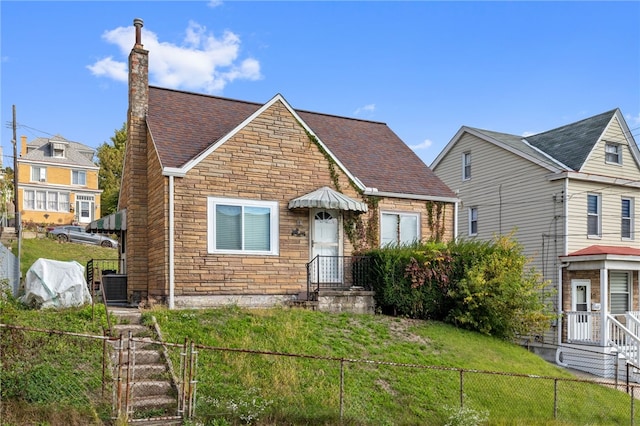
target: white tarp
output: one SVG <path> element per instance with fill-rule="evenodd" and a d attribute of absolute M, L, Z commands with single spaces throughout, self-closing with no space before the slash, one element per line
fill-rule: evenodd
<path fill-rule="evenodd" d="M 25 281 L 25 295 L 19 299 L 27 305 L 44 308 L 57 307 L 55 308 L 79 306 L 92 301 L 84 276 L 84 267 L 76 261 L 70 261 L 66 262 L 40 258 L 27 270 Z"/>

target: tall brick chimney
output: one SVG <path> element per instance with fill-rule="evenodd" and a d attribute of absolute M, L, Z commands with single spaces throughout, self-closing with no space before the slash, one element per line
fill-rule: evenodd
<path fill-rule="evenodd" d="M 129 55 L 129 74 L 127 128 L 127 139 L 119 205 L 120 209 L 127 208 L 126 256 L 128 291 L 128 297 L 131 302 L 138 302 L 146 300 L 148 295 L 148 221 L 147 217 L 148 207 L 147 154 L 148 150 L 146 116 L 148 107 L 149 88 L 148 83 L 148 51 L 144 50 L 141 39 L 143 23 L 142 19 L 134 19 L 133 23 L 135 28 L 135 43 Z"/>
<path fill-rule="evenodd" d="M 27 136 L 22 135 L 21 138 L 21 143 L 20 156 L 22 157 L 26 155 L 27 151 Z"/>

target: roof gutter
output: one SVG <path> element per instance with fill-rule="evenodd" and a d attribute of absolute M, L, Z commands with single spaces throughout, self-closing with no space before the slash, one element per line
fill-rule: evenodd
<path fill-rule="evenodd" d="M 375 188 L 365 188 L 364 195 L 398 198 L 418 200 L 443 202 L 456 203 L 460 201 L 460 199 L 456 197 L 450 197 L 436 196 L 413 194 L 399 193 L 387 192 L 383 192 L 379 191 Z"/>

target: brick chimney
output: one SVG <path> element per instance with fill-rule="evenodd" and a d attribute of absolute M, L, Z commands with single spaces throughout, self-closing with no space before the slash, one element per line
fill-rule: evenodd
<path fill-rule="evenodd" d="M 127 208 L 126 256 L 128 291 L 129 302 L 137 302 L 146 300 L 148 293 L 148 221 L 147 217 L 148 207 L 148 185 L 147 172 L 148 168 L 147 157 L 148 147 L 146 117 L 148 106 L 149 87 L 148 82 L 148 51 L 143 48 L 142 41 L 142 33 L 143 21 L 135 18 L 133 22 L 135 29 L 135 43 L 129 55 L 129 61 L 127 131 L 127 138 L 119 204 L 119 209 Z"/>
<path fill-rule="evenodd" d="M 27 136 L 22 135 L 21 137 L 20 156 L 21 157 L 25 156 L 27 152 Z"/>

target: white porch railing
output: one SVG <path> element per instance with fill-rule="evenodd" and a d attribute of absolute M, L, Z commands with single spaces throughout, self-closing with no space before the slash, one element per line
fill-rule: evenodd
<path fill-rule="evenodd" d="M 609 327 L 609 334 L 607 343 L 613 347 L 629 361 L 632 365 L 640 366 L 640 338 L 616 319 L 616 318 L 611 315 L 607 314 L 607 320 Z M 638 320 L 632 315 L 627 315 L 626 318 L 628 322 L 631 318 L 632 328 L 638 328 Z"/>
<path fill-rule="evenodd" d="M 576 312 L 565 312 L 565 319 L 567 326 L 567 341 L 570 343 L 579 343 L 595 345 L 602 345 L 601 312 L 594 312 L 578 311 Z"/>

